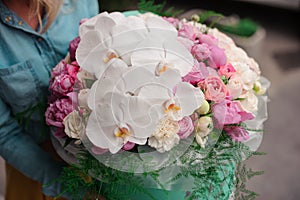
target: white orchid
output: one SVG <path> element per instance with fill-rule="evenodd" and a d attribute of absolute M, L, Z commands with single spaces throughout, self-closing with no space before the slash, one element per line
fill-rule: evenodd
<path fill-rule="evenodd" d="M 181 44 L 180 44 L 176 38 L 172 39 L 173 38 L 166 38 L 162 41 L 153 36 L 149 35 L 149 37 L 142 42 L 131 55 L 131 61 L 132 65 L 151 64 L 156 67 L 152 70 L 158 75 L 162 75 L 161 74 L 169 69 L 173 69 L 178 70 L 182 77 L 190 72 L 194 64 L 194 59 L 190 52 Z"/>
<path fill-rule="evenodd" d="M 136 48 L 139 43 L 143 41 L 151 34 L 151 38 L 157 41 L 161 41 L 166 38 L 170 39 L 171 38 L 175 40 L 177 36 L 177 30 L 170 24 L 158 16 L 153 16 L 143 19 L 141 17 L 131 16 L 126 18 L 122 13 L 110 13 L 112 14 L 103 13 L 98 16 L 89 20 L 81 25 L 80 32 L 81 41 L 76 52 L 76 58 L 80 66 L 88 71 L 100 76 L 106 68 L 106 64 L 113 58 L 121 58 L 129 65 L 131 65 L 131 53 L 136 51 Z M 184 51 L 175 52 L 173 53 L 180 53 Z M 184 58 L 186 54 L 182 54 L 183 58 Z"/>
<path fill-rule="evenodd" d="M 154 68 L 150 65 L 142 66 L 136 66 L 128 67 L 125 62 L 119 59 L 114 59 L 107 65 L 109 66 L 103 74 L 102 78 L 96 81 L 92 87 L 89 94 L 88 101 L 89 108 L 92 110 L 87 127 L 87 135 L 93 144 L 101 148 L 108 148 L 112 154 L 120 150 L 123 145 L 129 141 L 139 144 L 145 144 L 147 138 L 153 134 L 159 120 L 167 116 L 172 120 L 178 120 L 193 113 L 201 104 L 204 98 L 202 92 L 198 89 L 187 83 L 182 83 L 180 74 L 174 70 L 169 70 L 158 77 L 148 69 Z M 176 85 L 176 92 L 173 91 Z"/>
<path fill-rule="evenodd" d="M 147 30 L 143 20 L 137 17 L 131 17 L 125 18 L 120 12 L 119 14 L 115 13 L 116 14 L 112 16 L 108 16 L 104 15 L 100 17 L 98 17 L 93 29 L 85 32 L 81 37 L 81 41 L 76 52 L 76 58 L 80 66 L 90 72 L 95 74 L 98 78 L 105 71 L 106 65 L 110 60 L 114 58 L 118 58 L 122 57 L 128 64 L 129 60 L 130 52 L 134 50 L 137 44 L 143 40 L 146 36 Z"/>

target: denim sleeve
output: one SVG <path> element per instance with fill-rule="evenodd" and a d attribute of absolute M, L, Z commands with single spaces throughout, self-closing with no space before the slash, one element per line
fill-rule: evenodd
<path fill-rule="evenodd" d="M 0 154 L 9 164 L 13 166 L 25 175 L 43 184 L 43 193 L 49 196 L 55 196 L 59 194 L 61 189 L 59 183 L 50 184 L 48 183 L 53 183 L 54 179 L 60 175 L 62 168 L 64 164 L 56 161 L 52 158 L 50 154 L 42 150 L 39 145 L 35 143 L 31 137 L 26 134 L 22 134 L 22 129 L 18 123 L 11 115 L 10 110 L 4 102 L 0 99 L 0 142 Z"/>

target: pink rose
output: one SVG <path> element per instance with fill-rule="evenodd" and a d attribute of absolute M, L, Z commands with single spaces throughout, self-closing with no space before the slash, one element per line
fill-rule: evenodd
<path fill-rule="evenodd" d="M 135 147 L 135 143 L 131 142 L 127 142 L 122 148 L 123 150 L 128 151 L 134 148 Z"/>
<path fill-rule="evenodd" d="M 76 37 L 76 38 L 72 40 L 69 44 L 69 52 L 71 60 L 71 61 L 75 61 L 75 54 L 80 41 L 80 37 Z"/>
<path fill-rule="evenodd" d="M 65 117 L 74 110 L 74 108 L 70 99 L 66 98 L 62 99 L 57 99 L 55 102 L 50 104 L 45 113 L 46 120 L 46 124 L 48 125 L 52 125 L 56 127 L 62 128 L 64 127 L 62 122 Z"/>
<path fill-rule="evenodd" d="M 162 18 L 171 24 L 176 28 L 178 27 L 180 21 L 179 20 L 179 19 L 171 17 L 164 17 Z"/>
<path fill-rule="evenodd" d="M 221 66 L 220 67 L 218 71 L 218 74 L 221 76 L 226 76 L 224 77 L 229 78 L 236 73 L 236 71 L 234 67 L 229 63 L 228 64 Z"/>
<path fill-rule="evenodd" d="M 253 119 L 255 117 L 250 113 L 248 113 L 242 110 L 239 102 L 238 101 L 234 101 L 228 100 L 227 99 L 217 103 L 216 103 L 212 106 L 212 110 L 214 118 L 216 119 L 217 123 L 220 128 L 224 126 L 225 125 L 233 124 L 237 124 L 244 121 Z"/>
<path fill-rule="evenodd" d="M 198 38 L 200 43 L 204 43 L 210 46 L 217 46 L 218 44 L 218 40 L 213 36 L 205 34 L 201 34 L 197 36 L 199 37 Z"/>
<path fill-rule="evenodd" d="M 191 71 L 187 75 L 183 77 L 183 81 L 186 82 L 188 82 L 194 85 L 195 84 L 196 84 L 200 81 L 206 78 L 207 77 L 209 72 L 208 71 L 206 65 L 202 62 L 199 63 L 195 58 L 194 63 L 194 65 Z"/>
<path fill-rule="evenodd" d="M 193 133 L 194 127 L 193 122 L 191 118 L 187 116 L 186 116 L 178 122 L 179 126 L 179 132 L 177 133 L 180 138 L 180 139 L 184 139 L 191 135 L 192 131 Z"/>
<path fill-rule="evenodd" d="M 206 44 L 197 44 L 193 46 L 191 50 L 192 55 L 199 61 L 203 61 L 207 59 L 211 56 L 211 52 L 208 45 Z"/>
<path fill-rule="evenodd" d="M 197 39 L 197 35 L 201 34 L 200 33 L 200 30 L 193 26 L 189 24 L 185 23 L 178 31 L 178 35 L 182 37 L 187 38 L 193 41 L 195 41 Z"/>
<path fill-rule="evenodd" d="M 226 64 L 227 60 L 227 58 L 225 54 L 224 49 L 222 49 L 217 46 L 210 46 L 211 55 L 209 60 L 208 61 L 209 66 L 213 68 L 217 68 Z"/>
<path fill-rule="evenodd" d="M 227 126 L 229 127 L 224 127 L 224 129 L 229 136 L 235 141 L 241 142 L 242 141 L 247 140 L 249 139 L 249 135 L 247 131 L 242 127 L 236 126 Z"/>
<path fill-rule="evenodd" d="M 49 88 L 52 93 L 56 96 L 65 96 L 69 93 L 73 91 L 73 88 L 75 81 L 73 77 L 67 74 L 61 74 L 54 79 Z"/>
<path fill-rule="evenodd" d="M 221 79 L 217 76 L 212 76 L 210 75 L 203 80 L 205 81 L 200 81 L 198 84 L 199 87 L 204 90 L 204 92 L 206 100 L 210 100 L 215 102 L 219 102 L 225 99 L 227 93 L 227 89 L 226 86 Z"/>

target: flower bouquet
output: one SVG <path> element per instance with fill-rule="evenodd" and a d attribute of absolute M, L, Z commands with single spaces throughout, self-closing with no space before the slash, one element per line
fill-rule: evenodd
<path fill-rule="evenodd" d="M 228 199 L 239 192 L 238 176 L 235 172 L 236 165 L 253 154 L 260 144 L 262 137 L 262 124 L 266 117 L 266 105 L 267 97 L 265 93 L 269 83 L 260 74 L 258 64 L 241 49 L 237 47 L 231 39 L 216 29 L 212 29 L 194 20 L 190 21 L 167 17 L 161 17 L 150 13 L 127 16 L 118 12 L 109 13 L 104 12 L 92 18 L 82 21 L 79 30 L 79 36 L 70 43 L 69 55 L 54 68 L 51 73 L 49 105 L 45 115 L 47 124 L 52 126 L 53 144 L 57 151 L 72 167 L 66 169 L 60 180 L 66 186 L 66 192 L 72 193 L 80 199 L 84 190 L 89 194 L 103 195 L 108 199 Z"/>

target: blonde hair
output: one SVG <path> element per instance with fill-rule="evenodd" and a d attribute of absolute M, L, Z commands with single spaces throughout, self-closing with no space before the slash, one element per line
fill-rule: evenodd
<path fill-rule="evenodd" d="M 32 15 L 34 15 L 38 17 L 38 20 L 40 28 L 39 32 L 42 33 L 46 32 L 47 30 L 53 22 L 58 14 L 61 6 L 63 2 L 63 0 L 28 0 L 29 5 L 31 9 Z M 42 21 L 42 14 L 45 14 L 45 16 L 43 16 L 47 18 L 47 22 L 43 27 Z"/>

